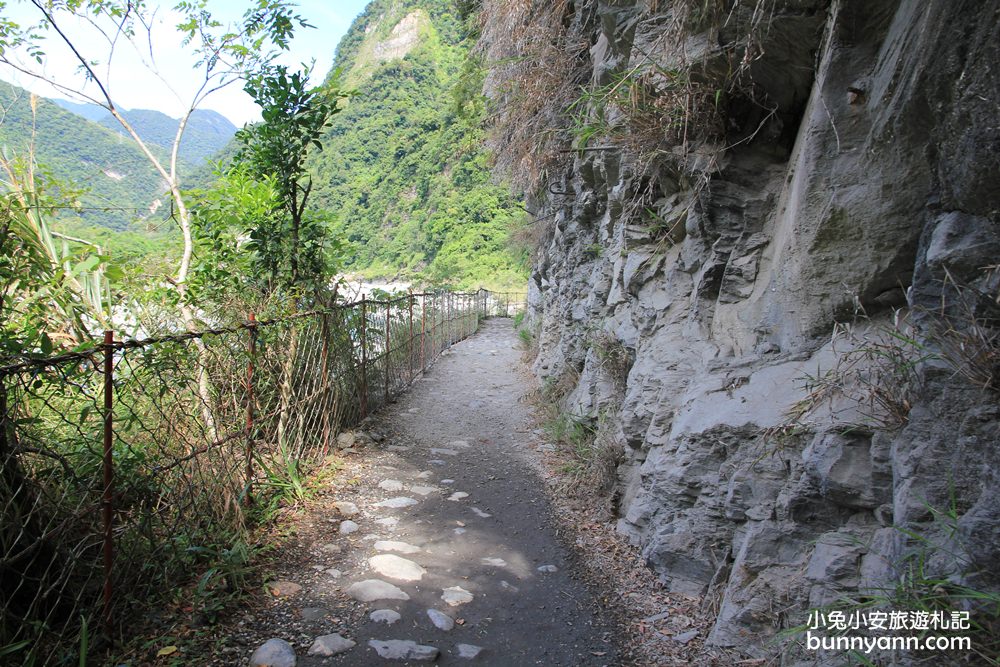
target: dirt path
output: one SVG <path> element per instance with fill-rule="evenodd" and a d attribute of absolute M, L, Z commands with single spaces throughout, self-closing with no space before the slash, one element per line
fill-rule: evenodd
<path fill-rule="evenodd" d="M 580 582 L 572 553 L 560 543 L 542 483 L 529 463 L 530 409 L 522 400 L 526 389 L 511 320 L 489 319 L 478 334 L 453 348 L 408 392 L 379 416 L 369 430 L 383 440 L 350 457 L 346 472 L 355 481 L 300 518 L 297 537 L 279 562 L 277 579 L 294 584 L 240 619 L 219 648 L 219 664 L 245 664 L 246 656 L 267 637 L 284 639 L 294 648 L 300 666 L 410 664 L 436 658 L 439 664 L 584 666 L 618 664 L 611 623 L 602 614 L 593 592 Z M 315 655 L 314 640 L 325 635 L 326 649 Z"/>

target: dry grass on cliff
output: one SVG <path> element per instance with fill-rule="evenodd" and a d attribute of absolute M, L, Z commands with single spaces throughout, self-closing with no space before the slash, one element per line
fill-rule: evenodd
<path fill-rule="evenodd" d="M 726 148 L 730 99 L 740 98 L 765 107 L 748 76 L 751 64 L 762 55 L 761 40 L 769 21 L 769 0 L 645 0 L 641 22 L 652 21 L 658 26 L 657 39 L 634 44 L 628 60 L 615 71 L 603 73 L 598 81 L 590 52 L 596 33 L 590 3 L 579 0 L 484 0 L 480 14 L 479 55 L 486 64 L 485 92 L 491 101 L 488 142 L 497 170 L 509 177 L 515 188 L 530 195 L 543 194 L 545 186 L 558 181 L 572 162 L 596 151 L 617 150 L 636 185 L 623 195 L 621 217 L 641 224 L 658 201 L 673 191 L 702 189 Z M 718 47 L 690 49 L 693 36 L 708 44 L 717 43 L 724 32 L 724 42 Z M 661 238 L 672 243 L 677 226 L 668 227 Z M 541 232 L 534 237 L 537 246 L 546 236 Z M 543 233 L 550 225 L 536 225 Z"/>
<path fill-rule="evenodd" d="M 944 285 L 947 296 L 942 298 L 942 303 L 937 311 L 928 313 L 931 323 L 931 335 L 942 358 L 955 373 L 982 389 L 1000 393 L 1000 287 L 995 295 L 961 283 L 946 269 L 946 276 Z M 1000 266 L 984 267 L 983 276 L 987 282 L 996 283 L 1000 272 Z"/>
<path fill-rule="evenodd" d="M 501 172 L 509 174 L 515 187 L 527 192 L 537 191 L 556 165 L 566 158 L 561 130 L 564 125 L 564 111 L 574 97 L 578 80 L 586 73 L 588 43 L 572 36 L 566 25 L 566 15 L 571 5 L 570 0 L 485 0 L 480 14 L 481 36 L 478 49 L 487 62 L 488 72 L 485 82 L 486 95 L 492 102 L 490 123 L 492 131 L 487 143 Z"/>
<path fill-rule="evenodd" d="M 895 432 L 907 424 L 910 411 L 921 391 L 920 366 L 935 356 L 918 341 L 906 315 L 900 310 L 891 323 L 878 325 L 869 323 L 863 313 L 859 313 L 859 324 L 836 323 L 832 336 L 832 343 L 835 360 L 831 366 L 800 378 L 804 395 L 786 413 L 782 423 L 763 430 L 760 435 L 761 458 L 792 443 L 799 447 L 801 437 L 811 435 L 824 424 L 836 421 L 842 428 L 864 432 L 880 431 Z"/>

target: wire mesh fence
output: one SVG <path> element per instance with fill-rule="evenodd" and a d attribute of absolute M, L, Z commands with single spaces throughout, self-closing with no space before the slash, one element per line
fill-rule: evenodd
<path fill-rule="evenodd" d="M 79 664 L 82 644 L 95 656 L 112 641 L 126 639 L 137 615 L 174 586 L 210 569 L 228 543 L 266 516 L 260 509 L 294 490 L 306 472 L 332 452 L 339 431 L 357 424 L 411 384 L 446 348 L 474 333 L 483 317 L 511 316 L 523 309 L 524 294 L 472 293 L 429 293 L 360 302 L 272 321 L 248 320 L 239 326 L 143 340 L 115 341 L 111 334 L 88 351 L 0 366 L 0 604 L 0 664 Z"/>

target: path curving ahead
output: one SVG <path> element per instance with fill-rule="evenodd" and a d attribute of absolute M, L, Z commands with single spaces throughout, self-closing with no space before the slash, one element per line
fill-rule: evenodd
<path fill-rule="evenodd" d="M 386 435 L 382 444 L 362 448 L 347 471 L 359 479 L 349 492 L 341 492 L 307 521 L 315 533 L 300 539 L 301 561 L 278 572 L 280 578 L 303 588 L 288 587 L 252 619 L 256 626 L 273 625 L 269 635 L 292 643 L 300 666 L 415 664 L 434 661 L 442 665 L 618 665 L 611 622 L 604 620 L 595 594 L 575 578 L 571 552 L 560 543 L 540 479 L 528 461 L 531 435 L 530 407 L 522 401 L 526 388 L 517 340 L 510 319 L 487 320 L 478 334 L 451 348 L 412 389 L 377 417 L 373 430 Z"/>

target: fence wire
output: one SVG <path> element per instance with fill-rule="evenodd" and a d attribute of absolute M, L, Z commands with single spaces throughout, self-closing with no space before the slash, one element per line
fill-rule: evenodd
<path fill-rule="evenodd" d="M 82 641 L 89 644 L 89 664 L 99 664 L 110 643 L 128 639 L 142 614 L 169 591 L 207 571 L 234 535 L 241 535 L 265 514 L 260 512 L 332 451 L 339 431 L 354 426 L 406 388 L 447 348 L 475 332 L 484 317 L 513 316 L 524 307 L 524 295 L 482 291 L 475 293 L 424 293 L 378 301 L 366 300 L 325 311 L 233 327 L 139 341 L 97 343 L 94 351 L 6 364 L 0 367 L 0 588 L 0 664 L 79 665 Z"/>

